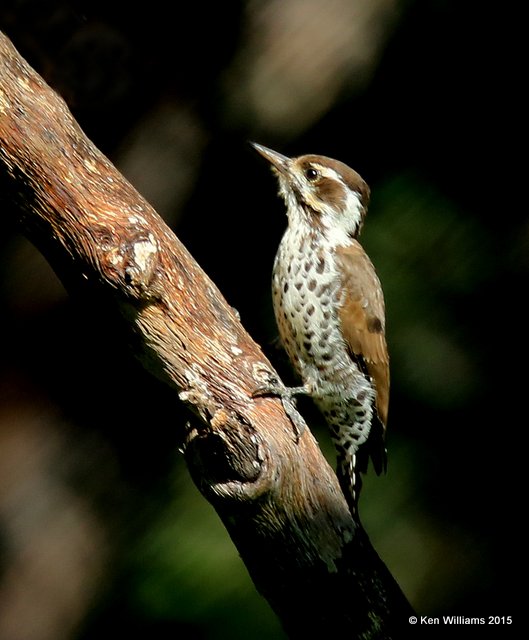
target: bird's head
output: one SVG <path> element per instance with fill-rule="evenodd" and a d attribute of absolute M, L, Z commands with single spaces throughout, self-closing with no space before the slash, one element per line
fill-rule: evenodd
<path fill-rule="evenodd" d="M 306 155 L 290 158 L 259 144 L 252 143 L 253 147 L 270 162 L 279 180 L 279 191 L 285 201 L 290 224 L 307 224 L 318 227 L 329 237 L 335 235 L 337 242 L 341 236 L 345 238 L 357 237 L 361 229 L 366 212 L 369 199 L 369 188 L 359 174 L 342 162 L 324 156 L 314 155 Z"/>

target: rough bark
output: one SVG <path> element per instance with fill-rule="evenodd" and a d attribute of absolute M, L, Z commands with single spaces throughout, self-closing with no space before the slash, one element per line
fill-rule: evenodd
<path fill-rule="evenodd" d="M 405 627 L 411 610 L 400 589 L 375 552 L 359 522 L 352 519 L 335 477 L 308 428 L 298 441 L 278 399 L 251 397 L 272 367 L 242 327 L 235 312 L 160 217 L 81 131 L 62 99 L 48 87 L 39 75 L 20 57 L 7 38 L 0 34 L 0 194 L 11 205 L 2 209 L 44 254 L 70 290 L 96 292 L 102 318 L 119 315 L 135 338 L 132 347 L 145 367 L 173 387 L 177 396 L 201 419 L 173 427 L 182 431 L 186 460 L 195 483 L 220 515 L 259 591 L 268 599 L 291 637 L 340 632 L 351 638 L 394 638 Z"/>

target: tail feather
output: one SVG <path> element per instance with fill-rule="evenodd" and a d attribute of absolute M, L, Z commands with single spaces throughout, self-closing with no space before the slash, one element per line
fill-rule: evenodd
<path fill-rule="evenodd" d="M 387 471 L 387 451 L 385 443 L 385 431 L 382 423 L 378 419 L 374 419 L 371 428 L 368 441 L 364 446 L 368 448 L 368 453 L 371 458 L 375 472 L 378 475 Z M 365 469 L 360 469 L 364 474 L 367 470 L 367 455 L 366 457 Z"/>
<path fill-rule="evenodd" d="M 357 516 L 359 498 L 362 487 L 362 474 L 367 473 L 370 458 L 377 476 L 386 472 L 387 462 L 387 454 L 385 445 L 384 428 L 380 420 L 374 419 L 367 441 L 358 446 L 350 441 L 344 441 L 339 438 L 334 439 L 337 453 L 337 474 L 339 482 L 353 517 Z"/>
<path fill-rule="evenodd" d="M 360 472 L 357 466 L 357 452 L 353 453 L 349 450 L 338 454 L 337 474 L 341 489 L 344 494 L 352 516 L 356 518 L 358 511 L 358 501 L 362 485 L 362 480 Z"/>

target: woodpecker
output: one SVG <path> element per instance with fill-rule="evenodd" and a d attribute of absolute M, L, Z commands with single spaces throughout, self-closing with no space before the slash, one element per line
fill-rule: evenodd
<path fill-rule="evenodd" d="M 361 481 L 359 472 L 366 473 L 370 457 L 377 475 L 386 469 L 385 433 L 389 398 L 389 359 L 385 335 L 385 308 L 382 288 L 373 264 L 357 239 L 365 218 L 369 197 L 369 188 L 359 174 L 342 162 L 324 156 L 308 155 L 290 158 L 257 143 L 251 145 L 269 162 L 279 181 L 279 192 L 286 204 L 288 225 L 280 243 L 273 267 L 272 282 L 273 305 L 281 341 L 295 370 L 303 382 L 303 386 L 290 388 L 276 380 L 257 391 L 259 395 L 269 394 L 281 396 L 286 407 L 293 406 L 292 398 L 299 394 L 309 395 L 322 413 L 328 425 L 337 453 L 337 475 L 352 514 L 356 517 Z"/>

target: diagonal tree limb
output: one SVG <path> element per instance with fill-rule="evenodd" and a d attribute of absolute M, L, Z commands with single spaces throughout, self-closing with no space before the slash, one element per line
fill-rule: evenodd
<path fill-rule="evenodd" d="M 180 428 L 188 467 L 196 484 L 220 515 L 259 591 L 267 598 L 291 637 L 340 632 L 351 638 L 398 638 L 412 611 L 395 580 L 375 552 L 359 522 L 352 520 L 336 478 L 307 428 L 298 442 L 278 399 L 252 398 L 252 393 L 273 371 L 257 345 L 247 335 L 233 310 L 160 217 L 81 131 L 62 99 L 47 86 L 39 75 L 22 59 L 5 36 L 0 35 L 0 195 L 10 205 L 2 208 L 45 255 L 69 290 L 96 292 L 101 318 L 119 315 L 134 338 L 135 354 L 149 371 L 166 381 L 201 420 Z"/>

